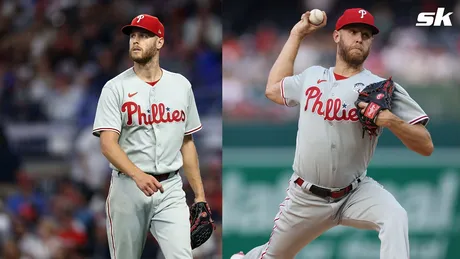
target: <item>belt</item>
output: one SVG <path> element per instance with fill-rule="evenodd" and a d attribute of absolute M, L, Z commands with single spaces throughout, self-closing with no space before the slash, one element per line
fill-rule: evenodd
<path fill-rule="evenodd" d="M 320 197 L 327 199 L 337 200 L 342 198 L 351 192 L 354 188 L 354 183 L 351 184 L 341 189 L 335 189 L 333 190 L 321 187 L 315 185 L 311 185 L 308 189 L 311 193 Z M 306 182 L 301 178 L 299 177 L 293 182 L 295 183 L 302 187 L 303 187 Z M 361 182 L 361 178 L 357 178 L 357 183 Z"/>
<path fill-rule="evenodd" d="M 154 177 L 160 182 L 164 181 L 175 175 L 179 172 L 179 170 L 175 170 L 177 171 L 166 173 L 160 174 L 156 174 L 146 173 L 153 176 Z M 123 172 L 119 171 L 119 173 L 127 175 Z"/>

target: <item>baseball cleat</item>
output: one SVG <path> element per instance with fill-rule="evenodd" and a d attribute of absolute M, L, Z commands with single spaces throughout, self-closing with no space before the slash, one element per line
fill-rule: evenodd
<path fill-rule="evenodd" d="M 230 259 L 240 259 L 244 258 L 244 254 L 241 250 L 239 253 L 232 255 Z"/>

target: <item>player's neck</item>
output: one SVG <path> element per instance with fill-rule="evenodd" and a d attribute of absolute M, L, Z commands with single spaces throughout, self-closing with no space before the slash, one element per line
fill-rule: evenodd
<path fill-rule="evenodd" d="M 351 66 L 340 58 L 341 57 L 337 57 L 336 62 L 336 64 L 334 68 L 334 73 L 338 74 L 345 77 L 350 77 L 359 73 L 364 69 L 362 63 L 360 66 L 354 67 L 356 66 Z"/>
<path fill-rule="evenodd" d="M 159 61 L 157 58 L 153 58 L 151 61 L 145 64 L 140 64 L 135 62 L 133 68 L 134 66 L 134 71 L 139 78 L 146 82 L 153 82 L 157 81 L 161 78 L 162 74 L 162 71 L 159 65 Z"/>

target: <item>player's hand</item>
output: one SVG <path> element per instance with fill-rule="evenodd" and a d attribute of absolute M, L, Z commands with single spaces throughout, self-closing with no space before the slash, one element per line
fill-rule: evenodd
<path fill-rule="evenodd" d="M 387 110 L 381 110 L 376 119 L 375 124 L 380 127 L 389 127 L 394 119 L 395 119 L 395 116 L 391 111 Z M 362 102 L 360 102 L 358 105 L 358 107 L 362 108 L 360 110 L 361 114 L 364 114 L 365 109 L 368 105 L 368 103 Z"/>
<path fill-rule="evenodd" d="M 318 25 L 315 25 L 309 22 L 310 11 L 308 11 L 303 14 L 302 14 L 299 22 L 293 27 L 291 31 L 291 35 L 296 36 L 302 39 L 309 34 L 323 27 L 327 24 L 327 17 L 325 12 L 323 11 L 324 18 L 322 23 Z"/>
<path fill-rule="evenodd" d="M 149 174 L 143 173 L 139 173 L 141 174 L 136 175 L 133 179 L 138 187 L 146 196 L 150 196 L 159 191 L 163 194 L 164 190 L 160 182 L 153 176 Z"/>

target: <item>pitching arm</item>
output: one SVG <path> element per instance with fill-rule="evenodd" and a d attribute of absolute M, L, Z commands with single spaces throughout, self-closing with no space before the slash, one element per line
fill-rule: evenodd
<path fill-rule="evenodd" d="M 434 146 L 432 141 L 431 136 L 427 129 L 422 124 L 418 124 L 412 125 L 405 122 L 396 116 L 390 116 L 390 118 L 387 122 L 387 128 L 396 136 L 400 139 L 407 148 L 424 156 L 430 156 L 434 150 Z"/>
<path fill-rule="evenodd" d="M 399 138 L 404 145 L 409 149 L 424 156 L 430 156 L 434 150 L 434 146 L 429 132 L 425 127 L 429 121 L 429 117 L 421 107 L 400 84 L 395 83 L 395 88 L 393 100 L 393 105 L 391 112 L 387 110 L 381 112 L 377 118 L 377 125 L 388 128 L 395 136 Z"/>
<path fill-rule="evenodd" d="M 282 81 L 285 77 L 292 76 L 294 72 L 294 64 L 300 45 L 302 38 L 296 35 L 290 35 L 282 50 L 274 64 L 271 69 L 268 78 L 265 94 L 267 98 L 276 103 L 281 105 L 285 105 L 285 99 L 283 98 L 282 87 Z"/>

